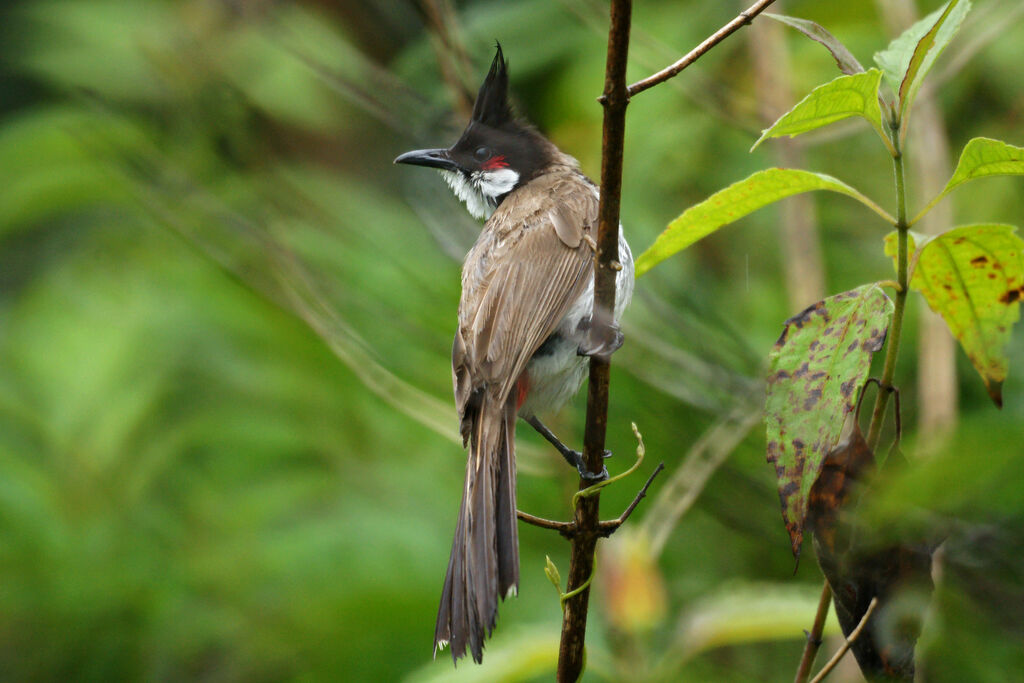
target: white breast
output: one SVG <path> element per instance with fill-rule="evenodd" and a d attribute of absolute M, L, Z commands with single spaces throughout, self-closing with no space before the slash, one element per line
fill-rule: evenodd
<path fill-rule="evenodd" d="M 594 287 L 592 277 L 588 287 L 572 305 L 555 330 L 555 343 L 546 344 L 529 362 L 526 369 L 530 383 L 528 396 L 518 412 L 526 418 L 537 413 L 556 410 L 567 402 L 580 388 L 588 367 L 588 358 L 577 355 L 577 350 L 589 334 L 588 325 L 580 326 L 581 321 L 589 321 L 593 311 Z M 614 320 L 618 323 L 632 296 L 634 285 L 634 267 L 632 254 L 620 227 L 619 242 L 619 261 L 623 267 L 617 274 Z"/>

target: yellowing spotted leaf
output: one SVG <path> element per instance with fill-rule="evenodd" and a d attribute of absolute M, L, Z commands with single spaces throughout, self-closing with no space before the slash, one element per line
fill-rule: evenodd
<path fill-rule="evenodd" d="M 853 409 L 858 391 L 868 376 L 872 355 L 882 347 L 893 315 L 893 303 L 877 284 L 869 284 L 819 301 L 787 321 L 782 334 L 774 347 L 767 384 L 766 416 L 768 461 L 775 466 L 784 522 L 790 535 L 794 555 L 799 555 L 810 490 L 821 470 L 825 458 L 838 441 L 845 418 Z"/>
<path fill-rule="evenodd" d="M 921 292 L 932 309 L 941 315 L 984 381 L 990 396 L 997 405 L 1002 405 L 1001 386 L 1007 375 L 1008 361 L 1005 351 L 1013 325 L 1019 318 L 1019 302 L 1024 296 L 1024 241 L 1017 235 L 1015 226 L 1000 224 L 979 224 L 959 227 L 928 240 L 915 256 L 915 264 L 910 284 L 911 288 Z M 894 256 L 896 235 L 892 233 L 886 239 L 886 253 Z"/>

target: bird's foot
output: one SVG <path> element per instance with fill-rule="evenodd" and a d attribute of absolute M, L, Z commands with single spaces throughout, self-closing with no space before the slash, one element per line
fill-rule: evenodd
<path fill-rule="evenodd" d="M 589 338 L 578 346 L 577 355 L 588 357 L 608 358 L 623 345 L 624 339 L 624 335 L 617 325 L 613 325 L 611 338 L 598 342 Z"/>
<path fill-rule="evenodd" d="M 582 453 L 579 451 L 568 449 L 567 453 L 562 454 L 570 464 L 575 466 L 581 478 L 588 481 L 597 482 L 603 481 L 609 478 L 609 474 L 607 468 L 603 465 L 600 473 L 592 473 L 587 466 Z M 613 455 L 612 452 L 606 449 L 603 453 L 603 458 L 607 459 Z"/>

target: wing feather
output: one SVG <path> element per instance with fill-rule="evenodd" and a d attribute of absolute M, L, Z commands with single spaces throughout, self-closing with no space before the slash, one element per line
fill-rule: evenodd
<path fill-rule="evenodd" d="M 503 202 L 487 223 L 463 268 L 463 291 L 459 311 L 459 326 L 453 351 L 453 380 L 461 418 L 474 391 L 485 386 L 500 399 L 506 398 L 534 352 L 554 330 L 591 281 L 593 252 L 583 238 L 596 226 L 598 201 L 592 185 L 575 173 L 543 175 L 520 190 L 522 195 Z"/>

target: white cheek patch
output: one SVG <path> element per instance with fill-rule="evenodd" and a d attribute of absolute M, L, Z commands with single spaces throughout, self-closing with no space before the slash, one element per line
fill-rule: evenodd
<path fill-rule="evenodd" d="M 503 168 L 491 171 L 482 171 L 475 175 L 479 175 L 478 185 L 481 191 L 485 196 L 495 199 L 511 191 L 515 186 L 519 179 L 519 174 L 515 171 L 509 168 Z"/>
<path fill-rule="evenodd" d="M 476 219 L 484 219 L 490 216 L 494 207 L 488 204 L 484 196 L 476 186 L 460 172 L 441 170 L 441 174 L 457 198 L 466 204 L 467 209 Z"/>
<path fill-rule="evenodd" d="M 441 174 L 458 199 L 465 203 L 468 211 L 477 219 L 486 219 L 493 213 L 499 197 L 511 191 L 519 180 L 519 174 L 511 169 L 503 168 L 491 171 L 477 171 L 467 178 L 461 172 L 441 170 Z"/>

